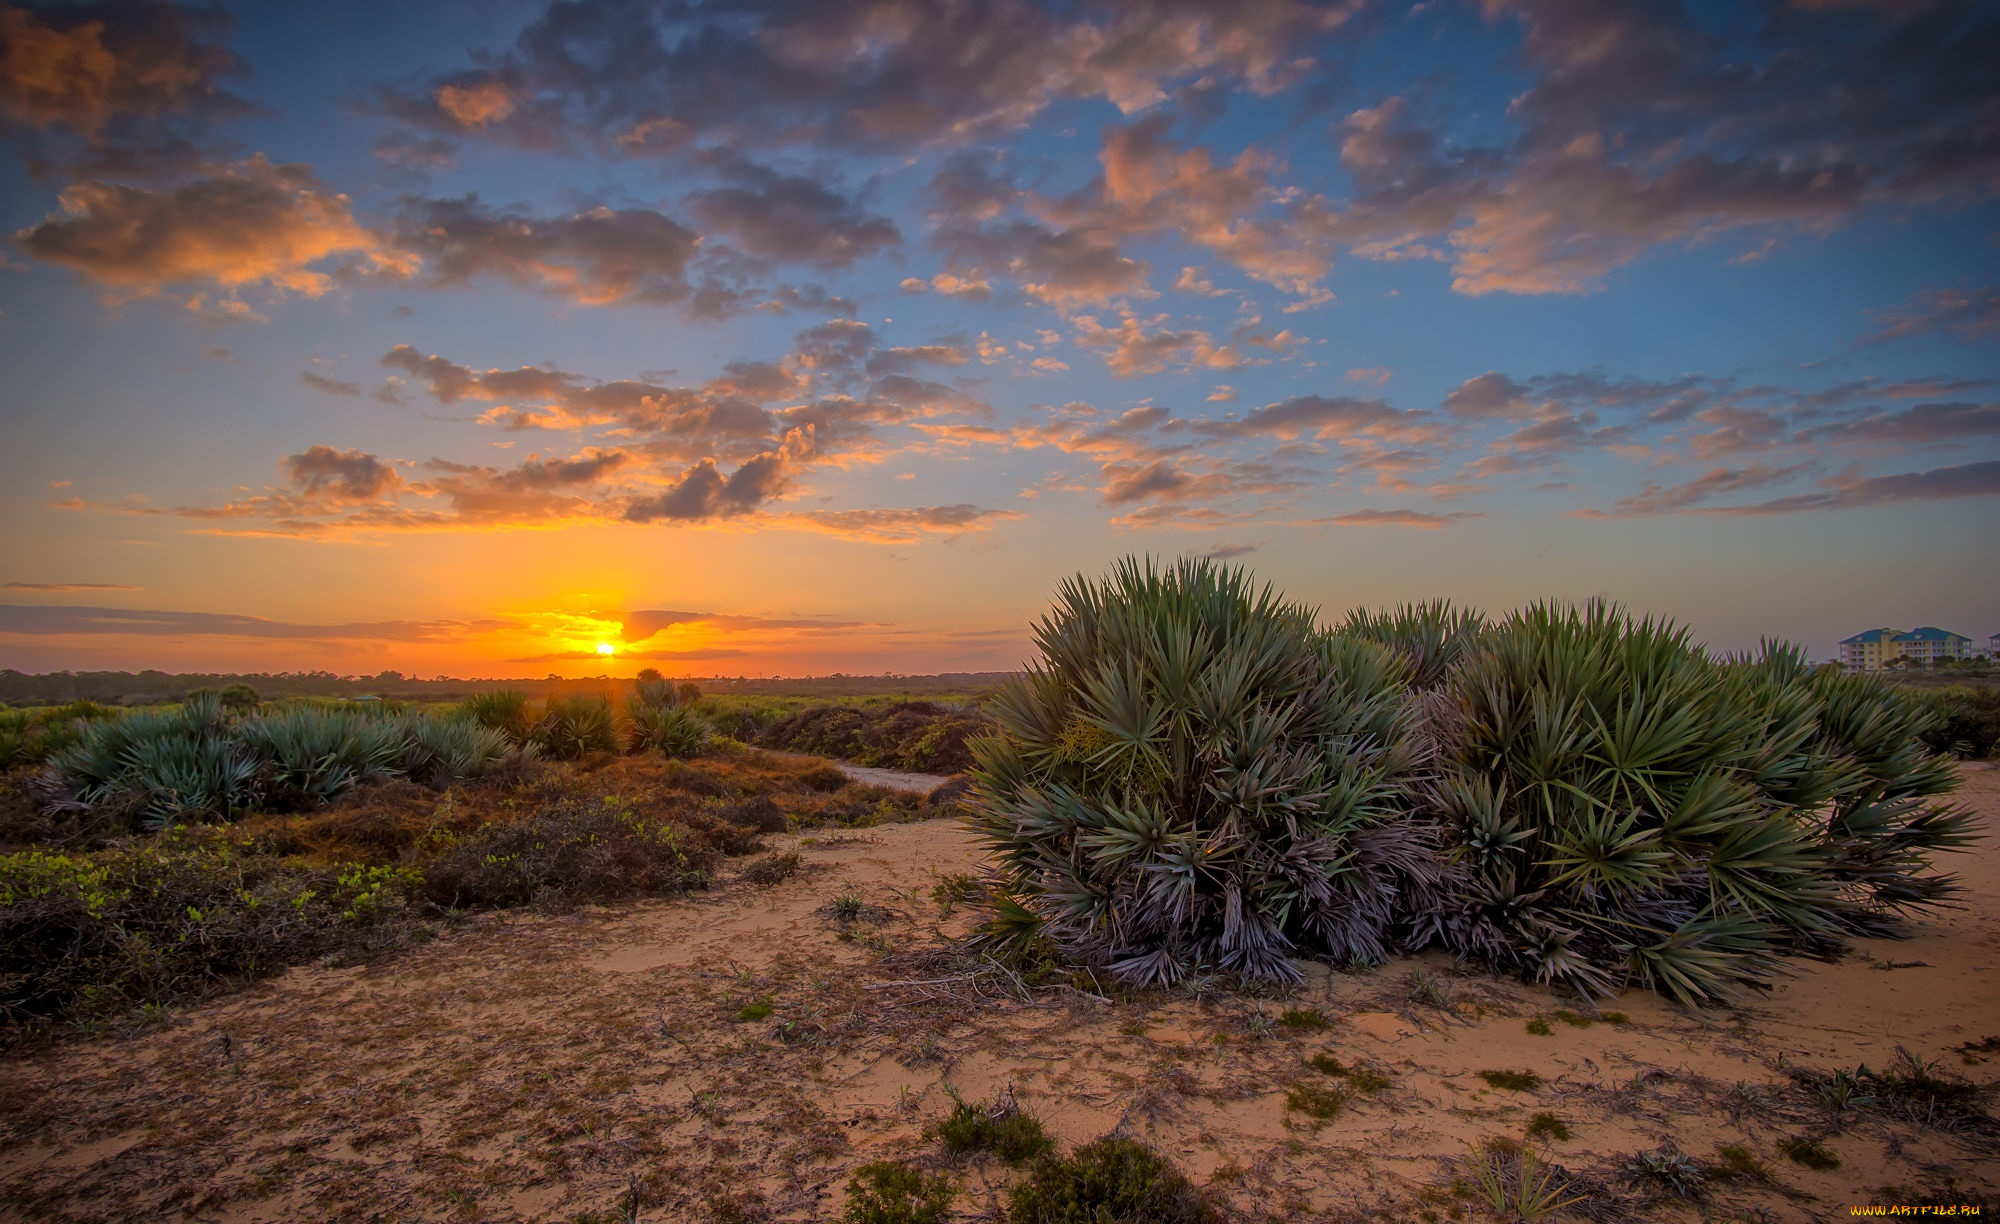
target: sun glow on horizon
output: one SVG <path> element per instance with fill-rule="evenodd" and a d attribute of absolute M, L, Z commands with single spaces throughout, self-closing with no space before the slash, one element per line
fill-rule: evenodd
<path fill-rule="evenodd" d="M 603 656 L 610 656 L 614 654 L 616 649 L 612 643 L 600 642 L 595 647 L 596 653 Z"/>

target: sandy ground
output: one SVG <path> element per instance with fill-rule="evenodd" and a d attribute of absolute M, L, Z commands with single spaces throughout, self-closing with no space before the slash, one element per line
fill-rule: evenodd
<path fill-rule="evenodd" d="M 768 889 L 729 880 L 699 899 L 483 920 L 368 967 L 297 969 L 136 1036 L 74 1043 L 0 1063 L 0 1218 L 68 1220 L 603 1220 L 636 1192 L 643 1221 L 809 1221 L 836 1217 L 852 1169 L 883 1156 L 945 1163 L 923 1131 L 952 1105 L 1011 1091 L 1066 1144 L 1120 1131 L 1154 1143 L 1245 1220 L 1490 1219 L 1463 1179 L 1474 1144 L 1524 1137 L 1535 1114 L 1552 1114 L 1570 1135 L 1530 1144 L 1593 1194 L 1568 1217 L 1804 1221 L 1848 1217 L 1849 1206 L 2000 1193 L 2000 1154 L 1992 1128 L 1923 1126 L 1872 1107 L 1836 1113 L 1820 1100 L 1810 1076 L 1893 1061 L 1900 1047 L 1982 1085 L 2000 1068 L 2000 849 L 1990 841 L 1947 862 L 1968 884 L 1964 907 L 1921 922 L 1913 940 L 1866 942 L 1836 963 L 1797 962 L 1774 989 L 1731 1008 L 1691 1014 L 1638 991 L 1602 1004 L 1617 1024 L 1549 991 L 1454 971 L 1445 957 L 1407 959 L 1362 976 L 1318 971 L 1290 998 L 1157 993 L 1109 1004 L 1068 988 L 1031 989 L 946 954 L 971 921 L 931 899 L 940 876 L 974 869 L 977 850 L 955 823 L 936 821 L 831 837 L 793 837 L 806 868 Z M 1735 1148 L 1737 1174 L 1709 1179 L 1705 1203 L 1687 1204 L 1618 1172 L 1638 1153 L 1671 1146 L 1718 1169 Z M 1388 1079 L 1323 1121 L 1287 1106 L 1288 1091 L 1337 1083 L 1307 1062 L 1320 1053 Z M 956 1220 L 998 1219 L 1005 1166 L 969 1163 Z M 2000 817 L 2000 771 L 1968 771 L 1961 799 Z M 1785 1157 L 1783 1143 L 1817 1138 L 1841 1165 L 1816 1171 Z M 1481 1071 L 1533 1072 L 1540 1085 L 1519 1092 L 1488 1086 Z M 1323 1014 L 1323 1030 L 1282 1024 L 1286 1009 Z"/>

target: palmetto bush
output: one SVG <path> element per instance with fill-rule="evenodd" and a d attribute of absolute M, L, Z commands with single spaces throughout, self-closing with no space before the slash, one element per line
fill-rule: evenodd
<path fill-rule="evenodd" d="M 993 851 L 998 873 L 996 937 L 1046 933 L 1073 956 L 1137 983 L 1167 983 L 1203 966 L 1260 978 L 1293 980 L 1295 949 L 1372 962 L 1386 956 L 1399 890 L 1428 882 L 1434 862 L 1430 827 L 1405 810 L 1407 665 L 1376 643 L 1319 634 L 1309 611 L 1254 588 L 1242 571 L 1186 560 L 1165 570 L 1127 559 L 1101 585 L 1080 577 L 1063 584 L 1054 611 L 1035 629 L 1042 662 L 991 703 L 1001 735 L 976 741 L 974 827 Z"/>
<path fill-rule="evenodd" d="M 693 709 L 693 702 L 700 698 L 699 689 L 690 683 L 676 684 L 649 667 L 640 672 L 634 690 L 627 702 L 634 751 L 657 751 L 669 757 L 684 758 L 698 755 L 712 734 L 710 723 Z"/>
<path fill-rule="evenodd" d="M 255 751 L 235 738 L 221 705 L 213 694 L 204 694 L 168 711 L 136 711 L 120 718 L 91 723 L 78 743 L 50 759 L 58 790 L 57 805 L 85 809 L 101 817 L 156 830 L 180 820 L 230 817 L 256 804 L 263 792 L 262 763 Z"/>
<path fill-rule="evenodd" d="M 230 819 L 254 807 L 297 809 L 325 803 L 364 782 L 404 776 L 437 789 L 481 775 L 514 752 L 505 735 L 468 719 L 384 714 L 350 708 L 302 706 L 232 721 L 211 693 L 169 710 L 131 712 L 118 718 L 83 724 L 76 744 L 52 756 L 47 783 L 53 808 L 81 811 L 104 823 L 156 830 L 181 820 Z"/>
<path fill-rule="evenodd" d="M 464 717 L 433 717 L 406 714 L 394 724 L 401 737 L 398 770 L 413 781 L 440 791 L 459 782 L 478 778 L 515 754 L 516 748 L 506 733 Z"/>
<path fill-rule="evenodd" d="M 1598 994 L 1631 979 L 1687 1002 L 1710 1001 L 1764 975 L 1779 952 L 1833 946 L 1845 935 L 1888 927 L 1890 910 L 1939 899 L 1945 882 L 1920 875 L 1930 852 L 1962 841 L 1965 816 L 1927 801 L 1953 784 L 1950 765 L 1931 756 L 1915 738 L 1924 714 L 1872 682 L 1810 671 L 1797 652 L 1768 646 L 1759 659 L 1719 664 L 1691 644 L 1686 631 L 1598 605 L 1583 611 L 1539 604 L 1503 621 L 1446 678 L 1450 770 L 1425 787 L 1425 800 L 1445 817 L 1452 873 L 1446 887 L 1412 911 L 1413 934 L 1525 976 Z"/>
<path fill-rule="evenodd" d="M 324 803 L 362 782 L 380 779 L 399 771 L 407 739 L 404 720 L 383 718 L 347 709 L 298 706 L 242 722 L 236 727 L 236 737 L 264 763 L 269 801 L 279 806 L 304 807 Z"/>
<path fill-rule="evenodd" d="M 668 757 L 685 758 L 698 755 L 711 737 L 711 729 L 706 719 L 687 706 L 674 705 L 670 706 L 635 706 L 631 711 L 634 751 L 656 751 Z"/>
<path fill-rule="evenodd" d="M 552 759 L 570 760 L 592 752 L 615 752 L 619 750 L 620 740 L 616 716 L 608 700 L 603 696 L 577 695 L 565 698 L 551 697 L 545 704 L 544 712 L 528 733 L 528 742 Z"/>
<path fill-rule="evenodd" d="M 473 694 L 459 708 L 462 713 L 482 726 L 500 731 L 516 746 L 526 745 L 535 722 L 530 706 L 530 699 L 525 692 L 510 689 Z"/>
<path fill-rule="evenodd" d="M 1493 625 L 1440 603 L 1352 617 L 1331 635 L 1238 571 L 1184 561 L 1165 571 L 1127 560 L 1102 582 L 1070 580 L 1036 633 L 1042 661 L 991 704 L 1001 734 L 978 742 L 971 824 L 994 853 L 988 939 L 1024 950 L 1046 935 L 1072 957 L 1136 982 L 1168 982 L 1204 967 L 1285 980 L 1294 952 L 1372 963 L 1393 950 L 1440 946 L 1503 971 L 1597 995 L 1633 981 L 1688 1003 L 1710 1002 L 1765 977 L 1784 953 L 1826 951 L 1853 935 L 1897 933 L 1901 912 L 1945 899 L 1954 884 L 1928 870 L 1932 855 L 1967 842 L 1969 814 L 1940 800 L 1956 782 L 1952 764 L 1921 742 L 1936 715 L 1877 679 L 1810 667 L 1799 650 L 1768 644 L 1757 657 L 1718 662 L 1692 644 L 1686 630 L 1605 607 L 1533 606 Z"/>

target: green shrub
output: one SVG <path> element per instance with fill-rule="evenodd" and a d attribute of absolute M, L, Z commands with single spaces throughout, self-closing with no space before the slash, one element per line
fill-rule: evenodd
<path fill-rule="evenodd" d="M 505 732 L 467 718 L 406 715 L 394 725 L 401 737 L 400 771 L 410 779 L 437 791 L 461 782 L 481 777 L 514 754 L 515 749 Z"/>
<path fill-rule="evenodd" d="M 116 822 L 157 830 L 177 821 L 232 817 L 253 806 L 263 796 L 263 765 L 255 750 L 232 735 L 219 702 L 213 694 L 201 694 L 173 710 L 132 712 L 121 718 L 89 724 L 77 744 L 52 758 L 59 804 L 77 806 Z"/>
<path fill-rule="evenodd" d="M 1968 759 L 1984 759 L 2000 748 L 2000 687 L 1988 686 L 1978 687 L 1953 686 L 1937 690 L 1922 691 L 1916 696 L 1937 716 L 1937 722 L 1921 734 L 1924 743 L 1934 751 Z"/>
<path fill-rule="evenodd" d="M 960 1190 L 949 1174 L 927 1174 L 901 1162 L 881 1161 L 861 1166 L 849 1180 L 847 1205 L 840 1219 L 843 1224 L 943 1224 Z"/>
<path fill-rule="evenodd" d="M 990 1151 L 1009 1165 L 1020 1165 L 1053 1152 L 1055 1144 L 1038 1119 L 1018 1106 L 1010 1093 L 994 1104 L 955 1101 L 952 1112 L 926 1131 L 926 1138 L 936 1138 L 954 1157 Z"/>
<path fill-rule="evenodd" d="M 460 711 L 481 726 L 502 732 L 516 747 L 528 744 L 534 723 L 528 694 L 517 690 L 500 690 L 474 694 L 461 705 Z"/>
<path fill-rule="evenodd" d="M 1799 652 L 1769 646 L 1760 658 L 1719 665 L 1690 644 L 1686 631 L 1599 605 L 1585 611 L 1538 604 L 1497 625 L 1444 682 L 1454 700 L 1436 733 L 1455 765 L 1435 789 L 1445 820 L 1454 875 L 1445 888 L 1409 896 L 1412 928 L 1435 930 L 1447 948 L 1536 980 L 1604 994 L 1628 977 L 1691 1004 L 1718 999 L 1739 982 L 1760 980 L 1782 950 L 1829 947 L 1845 934 L 1890 930 L 1889 910 L 1939 900 L 1947 885 L 1921 873 L 1930 852 L 1962 842 L 1966 816 L 1925 801 L 1951 785 L 1950 767 L 1917 742 L 1923 711 L 1868 678 L 1810 671 Z"/>
<path fill-rule="evenodd" d="M 218 693 L 218 700 L 223 707 L 233 712 L 244 712 L 256 710 L 262 699 L 253 687 L 245 683 L 238 682 L 227 685 Z"/>
<path fill-rule="evenodd" d="M 1168 1160 L 1134 1139 L 1104 1138 L 1078 1149 L 1066 1159 L 1043 1158 L 1008 1194 L 1008 1224 L 1099 1224 L 1112 1220 L 1124 1224 L 1207 1224 L 1221 1219 L 1219 1211 Z"/>
<path fill-rule="evenodd" d="M 157 837 L 80 857 L 30 851 L 0 857 L 0 1020 L 11 1030 L 36 1021 L 108 1016 L 145 1004 L 168 1003 L 207 994 L 233 977 L 265 975 L 351 940 L 348 929 L 375 925 L 386 915 L 399 911 L 413 881 L 411 874 L 346 865 L 318 866 L 249 852 L 247 843 L 215 829 L 175 828 Z"/>
<path fill-rule="evenodd" d="M 515 906 L 532 903 L 562 905 L 640 895 L 679 895 L 705 884 L 718 855 L 705 839 L 679 822 L 633 812 L 614 798 L 560 797 L 518 820 L 484 826 L 461 837 L 427 864 L 422 894 L 433 904 L 448 909 Z"/>
<path fill-rule="evenodd" d="M 1186 559 L 1165 571 L 1127 559 L 1101 585 L 1081 576 L 1063 584 L 1055 611 L 1036 627 L 1042 658 L 1027 678 L 1003 688 L 991 704 L 1002 735 L 977 741 L 972 826 L 996 855 L 1005 894 L 1040 919 L 1066 953 L 1135 983 L 1170 983 L 1203 965 L 1255 978 L 1297 981 L 1290 954 L 1304 947 L 1343 961 L 1386 959 L 1396 894 L 1430 869 L 1429 830 L 1404 803 L 1406 665 L 1375 643 L 1318 634 L 1306 609 L 1254 590 L 1244 572 Z"/>
<path fill-rule="evenodd" d="M 668 757 L 685 758 L 698 755 L 711 737 L 711 728 L 705 719 L 686 705 L 667 706 L 636 706 L 632 711 L 635 751 L 656 751 Z"/>
<path fill-rule="evenodd" d="M 594 752 L 617 752 L 620 744 L 616 718 L 608 699 L 602 696 L 578 695 L 565 698 L 552 698 L 546 703 L 543 714 L 529 733 L 529 742 L 537 745 L 544 754 L 552 759 L 569 760 Z"/>
<path fill-rule="evenodd" d="M 348 710 L 293 707 L 247 721 L 238 727 L 236 736 L 264 762 L 267 801 L 275 807 L 290 809 L 322 804 L 362 782 L 380 780 L 399 770 L 404 754 L 404 728 L 395 723 Z"/>

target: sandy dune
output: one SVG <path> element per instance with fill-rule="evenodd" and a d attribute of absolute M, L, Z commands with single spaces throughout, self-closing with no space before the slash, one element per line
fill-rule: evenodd
<path fill-rule="evenodd" d="M 281 1221 L 303 1219 L 565 1220 L 611 1209 L 636 1188 L 642 1220 L 820 1220 L 835 1216 L 851 1169 L 883 1155 L 941 1161 L 922 1129 L 949 1109 L 952 1090 L 974 1100 L 1010 1089 L 1066 1143 L 1121 1129 L 1156 1144 L 1248 1220 L 1485 1217 L 1458 1183 L 1473 1143 L 1523 1137 L 1535 1114 L 1553 1114 L 1571 1136 L 1531 1145 L 1595 1192 L 1570 1214 L 1606 1218 L 1822 1220 L 1847 1215 L 1849 1205 L 2000 1193 L 1993 1129 L 1922 1126 L 1873 1107 L 1830 1111 L 1809 1077 L 1862 1064 L 1885 1068 L 1903 1047 L 1961 1077 L 1989 1084 L 2000 1061 L 2000 848 L 1989 842 L 1948 862 L 1967 882 L 1966 906 L 1921 922 L 1911 941 L 1867 941 L 1838 963 L 1798 962 L 1774 989 L 1732 1008 L 1692 1014 L 1640 992 L 1602 1004 L 1618 1024 L 1549 991 L 1454 971 L 1442 956 L 1400 961 L 1365 976 L 1315 970 L 1291 998 L 1159 993 L 1111 1004 L 1062 986 L 1032 990 L 943 951 L 970 923 L 930 899 L 939 875 L 974 869 L 975 846 L 955 823 L 936 821 L 831 837 L 792 838 L 807 867 L 770 889 L 729 881 L 695 901 L 638 903 L 565 916 L 489 917 L 370 967 L 299 969 L 132 1038 L 81 1043 L 0 1063 L 0 1216 L 8 1219 Z M 1668 1146 L 1736 1174 L 1710 1177 L 1705 1205 L 1685 1204 L 1618 1175 L 1636 1153 Z M 1287 1092 L 1339 1083 L 1306 1061 L 1319 1053 L 1389 1080 L 1320 1120 L 1287 1105 Z M 1007 1169 L 971 1164 L 958 1219 L 994 1219 Z M 1961 796 L 1991 819 L 2000 814 L 2000 772 L 1972 768 Z M 1781 1154 L 1789 1139 L 1819 1139 L 1841 1167 L 1815 1171 Z M 1522 1091 L 1490 1086 L 1481 1071 L 1532 1072 L 1541 1083 Z M 1290 1027 L 1280 1016 L 1315 1008 L 1328 1028 Z"/>

